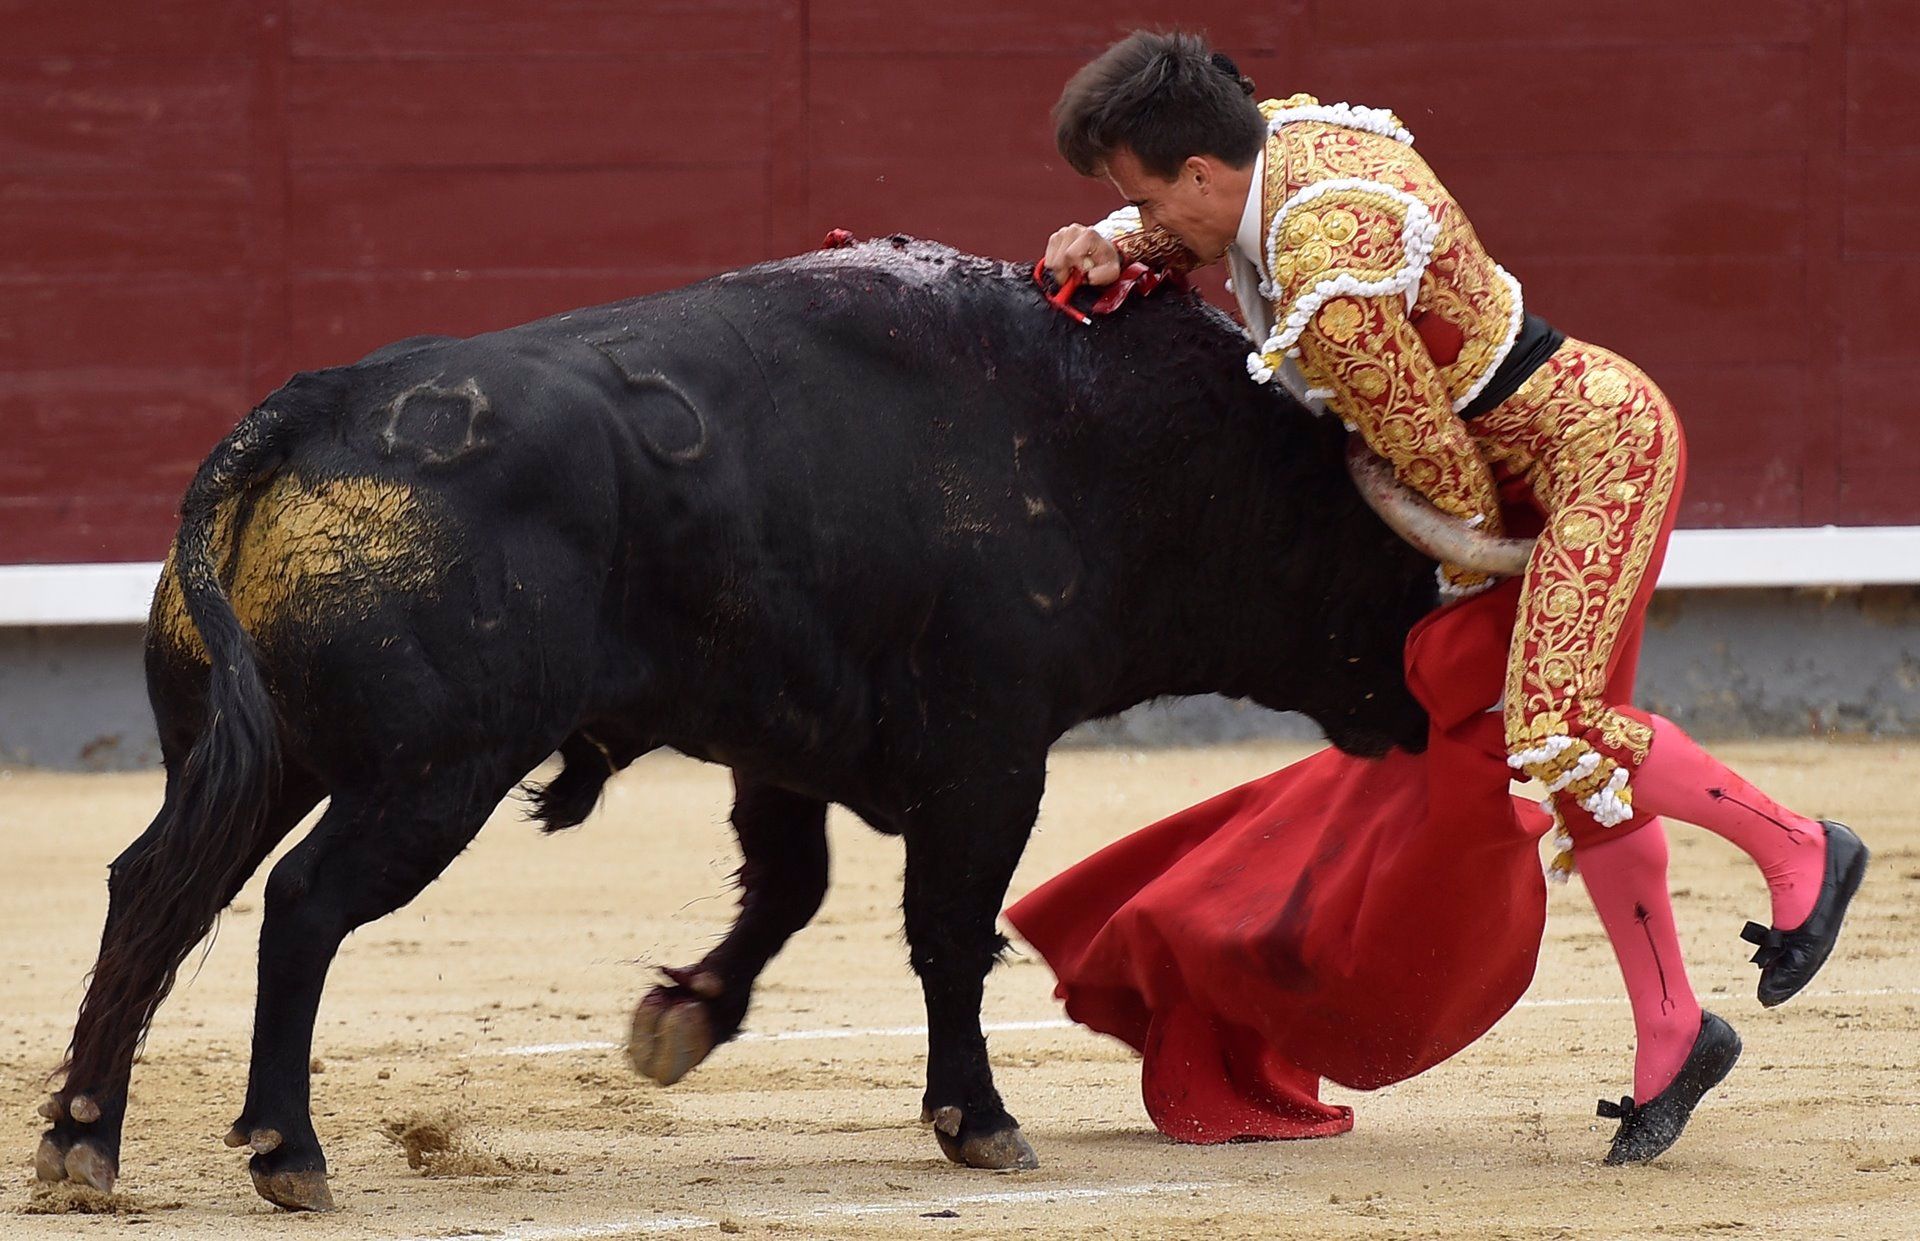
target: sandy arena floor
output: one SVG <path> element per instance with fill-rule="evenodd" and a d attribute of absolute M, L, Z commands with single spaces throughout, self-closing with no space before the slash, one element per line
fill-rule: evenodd
<path fill-rule="evenodd" d="M 671 756 L 645 759 L 613 785 L 601 812 L 574 834 L 541 841 L 510 806 L 422 900 L 351 938 L 336 965 L 319 1024 L 315 1109 L 341 1211 L 328 1217 L 281 1217 L 253 1195 L 239 1154 L 219 1144 L 243 1092 L 261 881 L 231 910 L 205 967 L 164 1006 L 135 1082 L 115 1218 L 29 1214 L 72 1203 L 33 1190 L 31 1164 L 45 1075 L 63 1048 L 104 913 L 104 864 L 144 826 L 160 798 L 158 776 L 70 776 L 0 771 L 0 834 L 7 856 L 0 934 L 15 947 L 0 974 L 0 1132 L 11 1151 L 0 1186 L 0 1236 L 488 1238 L 540 1241 L 711 1232 L 846 1237 L 1920 1237 L 1920 816 L 1910 792 L 1920 745 L 1757 743 L 1721 747 L 1731 762 L 1788 803 L 1851 820 L 1878 854 L 1839 954 L 1810 993 L 1778 1012 L 1758 1008 L 1738 926 L 1765 909 L 1759 880 L 1730 847 L 1693 828 L 1676 831 L 1673 882 L 1699 990 L 1745 1037 L 1746 1057 L 1673 1152 L 1649 1169 L 1600 1167 L 1611 1124 L 1592 1117 L 1594 1097 L 1628 1088 L 1630 1020 L 1601 930 L 1577 884 L 1555 891 L 1548 939 L 1530 996 L 1477 1046 L 1420 1079 L 1370 1095 L 1330 1090 L 1360 1112 L 1354 1134 L 1320 1142 L 1193 1148 L 1167 1144 L 1145 1120 L 1129 1051 L 1061 1022 L 1045 966 L 1026 956 L 989 979 L 987 1010 L 999 1083 L 1044 1161 L 1039 1173 L 1000 1175 L 951 1168 L 917 1123 L 924 1019 L 898 931 L 900 846 L 842 815 L 834 824 L 835 884 L 823 913 L 768 971 L 749 1021 L 750 1032 L 668 1091 L 633 1077 L 613 1045 L 654 964 L 691 961 L 730 919 L 726 773 Z M 1128 829 L 1293 759 L 1299 747 L 1261 746 L 1193 752 L 1057 754 L 1049 797 L 1016 894 Z M 454 1147 L 417 1171 L 382 1130 L 410 1122 L 459 1127 Z"/>

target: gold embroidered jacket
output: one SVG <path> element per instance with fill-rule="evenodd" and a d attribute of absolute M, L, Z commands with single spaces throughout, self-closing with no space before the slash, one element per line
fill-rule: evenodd
<path fill-rule="evenodd" d="M 1258 274 L 1262 322 L 1247 324 L 1258 345 L 1248 359 L 1250 376 L 1262 383 L 1278 378 L 1303 399 L 1324 399 L 1413 487 L 1445 511 L 1498 532 L 1498 503 L 1490 473 L 1457 413 L 1477 398 L 1517 339 L 1524 318 L 1520 285 L 1487 255 L 1463 212 L 1412 146 L 1412 138 L 1392 113 L 1296 96 L 1259 105 L 1270 124 L 1261 183 L 1261 254 L 1245 256 Z M 1142 227 L 1131 207 L 1100 225 L 1127 260 L 1180 269 L 1199 260 L 1163 229 Z M 1447 566 L 1442 586 L 1455 595 L 1478 589 L 1485 579 Z"/>

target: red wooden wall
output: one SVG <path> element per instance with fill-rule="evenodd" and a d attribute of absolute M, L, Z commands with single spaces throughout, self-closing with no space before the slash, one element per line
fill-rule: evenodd
<path fill-rule="evenodd" d="M 1695 462 L 1685 520 L 1692 525 L 1920 523 L 1920 340 L 1905 309 L 1920 303 L 1920 5 L 1914 0 L 1447 0 L 1207 0 L 1175 6 L 1069 0 L 570 0 L 0 0 L 0 563 L 157 558 L 191 467 L 242 412 L 296 369 L 345 361 L 386 340 L 425 331 L 466 333 L 661 287 L 814 244 L 826 230 L 909 231 L 1010 258 L 1034 255 L 1056 223 L 1107 211 L 1108 192 L 1065 171 L 1051 149 L 1046 110 L 1074 66 L 1137 23 L 1204 27 L 1273 95 L 1297 90 L 1397 109 L 1536 308 L 1573 333 L 1617 347 L 1653 371 L 1687 416 Z"/>

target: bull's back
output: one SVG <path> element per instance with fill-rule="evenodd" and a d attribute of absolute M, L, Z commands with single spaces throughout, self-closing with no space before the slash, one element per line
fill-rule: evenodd
<path fill-rule="evenodd" d="M 790 744 L 860 746 L 873 719 L 914 717 L 934 694 L 1031 679 L 1044 714 L 1108 701 L 1100 682 L 1126 654 L 1122 628 L 1151 625 L 1142 594 L 1181 599 L 1200 506 L 1213 489 L 1176 484 L 1194 444 L 1243 459 L 1250 444 L 1281 459 L 1276 431 L 1249 434 L 1248 384 L 1223 394 L 1152 371 L 1169 347 L 1200 355 L 1194 374 L 1232 375 L 1239 345 L 1231 330 L 1191 304 L 1164 304 L 1083 328 L 1052 312 L 1006 268 L 937 247 L 883 244 L 767 265 L 647 298 L 577 311 L 467 340 L 422 339 L 391 346 L 340 372 L 344 396 L 273 472 L 221 514 L 221 576 L 296 718 L 378 710 L 378 697 L 339 687 L 399 681 L 412 696 L 463 718 L 478 709 L 459 684 L 537 675 L 542 694 L 581 693 L 589 712 L 657 712 L 670 743 L 725 729 L 783 727 Z M 178 658 L 202 660 L 170 571 L 154 604 L 155 644 Z"/>
<path fill-rule="evenodd" d="M 941 259 L 870 263 L 871 255 L 828 255 L 743 272 L 657 297 L 530 326 L 586 343 L 594 371 L 609 381 L 614 454 L 624 485 L 608 615 L 643 665 L 648 698 L 701 716 L 681 722 L 691 732 L 729 732 L 747 720 L 803 748 L 868 746 L 874 719 L 918 719 L 928 693 L 938 694 L 942 658 L 975 659 L 983 644 L 1018 649 L 1044 663 L 1048 621 L 1085 583 L 1070 532 L 1045 489 L 1045 447 L 1034 427 L 1051 396 L 1041 367 L 1006 354 L 1002 380 L 992 359 L 1013 328 L 966 302 L 967 276 L 940 290 Z"/>

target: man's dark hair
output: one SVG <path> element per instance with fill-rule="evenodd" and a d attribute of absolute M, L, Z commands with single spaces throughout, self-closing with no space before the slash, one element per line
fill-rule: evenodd
<path fill-rule="evenodd" d="M 1099 175 L 1113 151 L 1122 146 L 1131 149 L 1147 171 L 1171 179 L 1186 159 L 1197 154 L 1216 157 L 1237 168 L 1252 164 L 1264 140 L 1267 127 L 1252 97 L 1253 85 L 1226 56 L 1212 52 L 1198 34 L 1136 31 L 1081 68 L 1067 84 L 1053 111 L 1057 148 L 1070 165 L 1084 175 Z"/>

